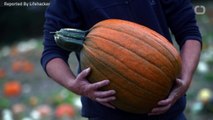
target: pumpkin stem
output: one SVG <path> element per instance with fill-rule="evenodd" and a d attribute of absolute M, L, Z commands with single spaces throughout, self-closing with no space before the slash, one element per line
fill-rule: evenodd
<path fill-rule="evenodd" d="M 82 49 L 85 38 L 89 31 L 90 30 L 85 31 L 77 29 L 67 28 L 62 28 L 64 29 L 60 29 L 60 30 L 55 32 L 54 38 L 56 42 L 57 45 L 62 48 L 68 51 L 80 51 Z"/>

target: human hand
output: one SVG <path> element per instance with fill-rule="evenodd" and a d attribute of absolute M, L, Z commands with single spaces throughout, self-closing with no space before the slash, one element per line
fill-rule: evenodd
<path fill-rule="evenodd" d="M 99 89 L 109 84 L 111 82 L 108 80 L 103 80 L 99 82 L 93 83 L 89 83 L 87 79 L 86 78 L 89 74 L 91 69 L 89 68 L 88 68 L 79 73 L 75 80 L 72 81 L 71 87 L 73 92 L 82 96 L 85 96 L 101 104 L 111 108 L 115 109 L 115 107 L 109 103 L 116 99 L 115 96 L 115 90 L 100 91 Z"/>
<path fill-rule="evenodd" d="M 147 115 L 159 115 L 164 113 L 168 111 L 173 104 L 184 95 L 188 87 L 187 86 L 184 82 L 184 81 L 180 79 L 176 79 L 176 83 L 169 95 L 167 99 L 159 101 L 156 107 L 152 109 L 152 111 Z"/>

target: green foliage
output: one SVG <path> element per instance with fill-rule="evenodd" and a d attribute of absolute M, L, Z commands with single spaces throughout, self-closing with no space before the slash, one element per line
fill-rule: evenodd
<path fill-rule="evenodd" d="M 210 82 L 213 82 L 213 76 L 212 72 L 209 72 L 204 76 L 205 80 L 206 80 Z"/>
<path fill-rule="evenodd" d="M 6 98 L 0 97 L 0 109 L 8 108 L 10 104 L 9 100 Z"/>
<path fill-rule="evenodd" d="M 61 90 L 51 97 L 52 99 L 53 106 L 54 105 L 56 106 L 63 103 L 73 104 L 74 102 L 74 98 L 77 96 L 68 90 L 64 88 L 64 89 Z"/>

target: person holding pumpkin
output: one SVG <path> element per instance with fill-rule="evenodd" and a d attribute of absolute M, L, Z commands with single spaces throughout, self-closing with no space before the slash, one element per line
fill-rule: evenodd
<path fill-rule="evenodd" d="M 192 77 L 198 63 L 201 49 L 201 37 L 197 24 L 196 26 L 195 14 L 190 0 L 90 0 L 86 1 L 78 0 L 51 0 L 50 5 L 47 9 L 45 15 L 46 19 L 44 27 L 44 49 L 41 60 L 41 63 L 48 76 L 66 88 L 75 93 L 82 96 L 82 115 L 90 120 L 166 120 L 184 120 L 186 119 L 183 113 L 186 103 L 186 99 L 185 94 L 191 83 Z M 159 101 L 157 106 L 148 113 L 146 114 L 135 114 L 126 112 L 115 108 L 115 107 L 109 103 L 117 98 L 115 98 L 116 91 L 112 90 L 104 91 L 99 91 L 99 88 L 110 84 L 109 80 L 105 80 L 95 83 L 89 83 L 86 78 L 90 72 L 90 68 L 83 70 L 79 70 L 79 74 L 75 76 L 69 67 L 68 63 L 68 59 L 70 52 L 62 49 L 57 46 L 54 40 L 53 32 L 60 30 L 62 28 L 75 28 L 83 30 L 87 30 L 100 21 L 112 18 L 120 19 L 134 22 L 148 27 L 161 34 L 171 42 L 172 42 L 169 29 L 174 36 L 180 48 L 180 53 L 182 61 L 182 68 L 180 76 L 177 79 L 168 97 L 164 100 Z M 75 52 L 78 59 L 79 57 L 79 52 Z"/>

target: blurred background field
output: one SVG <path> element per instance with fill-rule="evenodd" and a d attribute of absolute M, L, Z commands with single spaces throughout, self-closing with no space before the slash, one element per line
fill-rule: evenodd
<path fill-rule="evenodd" d="M 0 6 L 0 27 L 1 25 L 0 34 L 0 120 L 86 120 L 80 116 L 81 105 L 79 96 L 76 95 L 63 88 L 59 85 L 47 77 L 40 65 L 40 61 L 41 53 L 43 48 L 42 44 L 42 40 L 44 17 L 44 12 L 47 6 L 33 7 L 4 7 Z M 198 1 L 193 1 L 194 6 L 203 5 L 206 9 L 205 13 L 197 15 L 198 24 L 202 33 L 203 39 L 203 48 L 201 58 L 197 70 L 190 88 L 187 93 L 187 107 L 185 111 L 188 120 L 213 120 L 213 46 L 213 4 L 210 0 L 202 1 L 196 0 Z M 76 60 L 72 53 L 69 62 L 72 68 L 75 72 L 77 68 Z M 46 0 L 40 0 L 43 2 L 49 2 Z"/>

